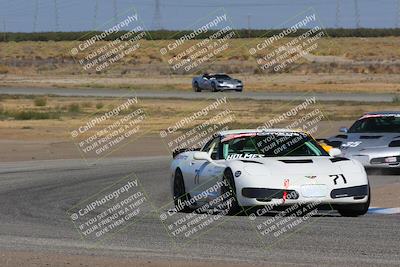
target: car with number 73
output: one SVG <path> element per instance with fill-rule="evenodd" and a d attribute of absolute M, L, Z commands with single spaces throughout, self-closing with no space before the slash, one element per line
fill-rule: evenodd
<path fill-rule="evenodd" d="M 273 204 L 277 209 L 292 205 L 304 205 L 308 203 L 318 203 L 319 206 L 337 210 L 343 216 L 353 217 L 363 215 L 368 211 L 371 197 L 370 188 L 366 172 L 362 164 L 358 161 L 340 156 L 341 152 L 338 148 L 332 148 L 328 153 L 306 132 L 284 129 L 231 130 L 220 132 L 213 137 L 199 150 L 191 150 L 175 153 L 171 166 L 171 187 L 176 211 L 191 211 L 212 202 L 217 198 L 230 193 L 233 201 L 227 206 L 227 214 L 237 214 L 248 208 L 259 207 Z M 211 184 L 217 184 L 222 185 L 213 190 L 209 190 Z"/>

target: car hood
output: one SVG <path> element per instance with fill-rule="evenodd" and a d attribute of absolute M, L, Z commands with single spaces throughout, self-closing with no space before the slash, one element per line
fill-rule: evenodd
<path fill-rule="evenodd" d="M 344 168 L 348 167 L 353 168 L 355 167 L 354 163 L 351 160 L 343 158 L 319 157 L 277 157 L 271 158 L 265 157 L 267 158 L 254 158 L 250 160 L 240 160 L 246 164 L 246 165 L 250 164 L 257 168 L 255 165 L 263 166 L 268 168 L 269 172 L 281 173 L 294 174 L 304 174 L 327 173 L 333 173 L 342 172 Z"/>
<path fill-rule="evenodd" d="M 346 185 L 350 186 L 367 183 L 365 171 L 361 165 L 352 160 L 344 158 L 332 158 L 328 157 L 290 157 L 268 158 L 259 158 L 248 160 L 241 160 L 244 164 L 243 168 L 247 174 L 254 178 L 246 180 L 246 186 L 263 187 L 281 188 L 286 178 L 289 180 L 291 185 L 318 184 L 332 185 L 333 179 L 337 176 L 342 175 L 353 178 L 348 180 Z"/>
<path fill-rule="evenodd" d="M 358 150 L 367 149 L 369 148 L 388 147 L 389 143 L 395 139 L 400 139 L 400 133 L 350 133 L 346 134 L 348 139 L 341 139 L 342 142 L 341 149 Z"/>
<path fill-rule="evenodd" d="M 238 84 L 238 81 L 233 79 L 229 80 L 220 80 L 222 85 L 222 83 L 225 84 L 230 84 L 235 85 L 233 84 Z"/>

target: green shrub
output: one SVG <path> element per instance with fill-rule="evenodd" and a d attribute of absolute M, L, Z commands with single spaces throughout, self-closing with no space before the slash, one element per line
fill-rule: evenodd
<path fill-rule="evenodd" d="M 47 104 L 47 98 L 45 97 L 38 97 L 34 99 L 34 105 L 37 106 L 46 106 Z"/>
<path fill-rule="evenodd" d="M 79 113 L 81 110 L 80 105 L 77 103 L 71 103 L 68 107 L 68 111 L 72 113 Z"/>
<path fill-rule="evenodd" d="M 104 106 L 104 104 L 100 102 L 96 104 L 96 108 L 98 109 L 102 109 Z"/>
<path fill-rule="evenodd" d="M 400 103 L 400 95 L 396 95 L 392 98 L 392 102 L 395 103 Z"/>
<path fill-rule="evenodd" d="M 56 119 L 60 118 L 60 114 L 59 113 L 49 112 L 45 112 L 27 111 L 20 111 L 16 112 L 9 112 L 8 115 L 16 120 L 39 120 Z"/>

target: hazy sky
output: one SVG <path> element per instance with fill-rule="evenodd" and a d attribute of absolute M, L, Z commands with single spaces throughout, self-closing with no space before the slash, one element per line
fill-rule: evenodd
<path fill-rule="evenodd" d="M 151 29 L 160 24 L 165 29 L 188 29 L 197 20 L 209 14 L 217 8 L 224 8 L 236 28 L 247 28 L 249 24 L 251 28 L 275 28 L 290 18 L 311 7 L 315 9 L 318 16 L 326 27 L 335 27 L 354 28 L 357 24 L 362 27 L 385 28 L 400 27 L 400 0 L 241 0 L 160 0 L 159 13 L 156 12 L 155 4 L 157 0 L 0 0 L 0 31 L 21 31 L 25 32 L 40 31 L 73 31 L 92 30 L 96 26 L 102 25 L 113 19 L 115 13 L 120 13 L 134 6 L 141 20 L 147 28 Z"/>

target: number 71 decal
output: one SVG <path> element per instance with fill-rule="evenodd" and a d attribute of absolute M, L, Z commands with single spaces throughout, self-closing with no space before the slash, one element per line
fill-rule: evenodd
<path fill-rule="evenodd" d="M 341 179 L 342 177 L 344 184 L 348 184 L 347 183 L 345 176 L 342 174 L 337 174 L 333 175 L 329 175 L 329 177 L 335 178 L 333 179 L 334 185 L 337 185 L 337 181 L 340 177 Z"/>

